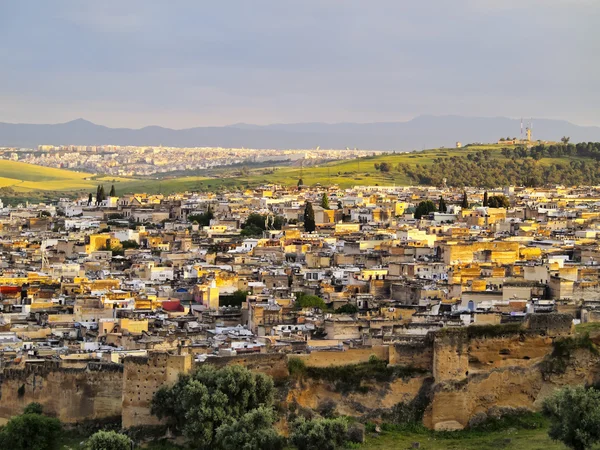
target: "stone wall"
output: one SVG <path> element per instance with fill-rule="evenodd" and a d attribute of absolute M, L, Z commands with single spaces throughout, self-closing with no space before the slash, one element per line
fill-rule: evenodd
<path fill-rule="evenodd" d="M 187 373 L 192 369 L 193 365 L 192 355 L 172 355 L 162 352 L 151 353 L 148 357 L 129 357 L 124 359 L 124 369 L 122 387 L 122 428 L 129 428 L 134 426 L 159 424 L 159 419 L 150 413 L 151 404 L 154 393 L 162 386 L 176 381 L 180 373 Z"/>
<path fill-rule="evenodd" d="M 48 361 L 40 364 L 31 364 L 18 368 L 5 368 L 0 375 L 0 422 L 5 422 L 11 417 L 22 413 L 24 407 L 31 402 L 39 402 L 47 414 L 57 417 L 64 423 L 74 423 L 92 420 L 104 420 L 119 419 L 121 412 L 123 373 L 123 367 L 117 364 L 97 363 L 82 363 L 75 367 L 64 368 L 59 362 Z"/>
<path fill-rule="evenodd" d="M 307 367 L 324 367 L 348 365 L 368 362 L 371 356 L 375 356 L 379 359 L 389 362 L 389 346 L 384 345 L 361 348 L 353 348 L 343 351 L 314 351 L 309 354 L 290 355 L 293 357 L 302 359 Z"/>

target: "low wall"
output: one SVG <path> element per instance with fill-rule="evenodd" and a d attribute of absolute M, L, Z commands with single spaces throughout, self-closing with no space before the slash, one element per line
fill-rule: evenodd
<path fill-rule="evenodd" d="M 80 367 L 64 367 L 58 362 L 49 361 L 39 364 L 29 364 L 22 368 L 5 368 L 0 376 L 0 421 L 4 422 L 11 417 L 22 413 L 24 407 L 31 402 L 39 402 L 46 413 L 56 417 L 65 423 L 75 423 L 89 420 L 118 419 L 121 413 L 123 374 L 123 367 L 118 364 L 96 363 L 81 363 Z"/>

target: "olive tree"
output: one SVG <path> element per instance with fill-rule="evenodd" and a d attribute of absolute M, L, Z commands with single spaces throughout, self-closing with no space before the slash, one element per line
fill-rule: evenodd
<path fill-rule="evenodd" d="M 543 402 L 543 413 L 550 418 L 551 424 L 548 434 L 553 439 L 563 442 L 566 446 L 575 450 L 587 450 L 600 440 L 600 391 L 592 388 L 588 389 L 581 387 L 566 387 L 557 391 Z"/>

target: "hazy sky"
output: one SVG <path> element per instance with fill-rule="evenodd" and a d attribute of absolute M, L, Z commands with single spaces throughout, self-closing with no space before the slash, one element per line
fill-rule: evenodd
<path fill-rule="evenodd" d="M 420 114 L 562 118 L 579 124 L 600 125 L 600 0 L 295 0 L 184 1 L 180 0 L 0 0 L 0 122 L 60 123 L 79 117 L 110 126 L 137 127 L 154 124 L 177 128 L 238 123 L 377 121 L 406 120 Z"/>

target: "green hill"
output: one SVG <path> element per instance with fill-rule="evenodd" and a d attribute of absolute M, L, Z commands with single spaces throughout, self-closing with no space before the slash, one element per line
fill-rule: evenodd
<path fill-rule="evenodd" d="M 270 183 L 285 185 L 296 185 L 300 177 L 305 185 L 337 185 L 342 188 L 358 185 L 441 185 L 445 179 L 448 186 L 476 186 L 488 188 L 509 185 L 541 186 L 547 184 L 584 185 L 600 185 L 600 143 L 538 145 L 528 149 L 523 147 L 494 145 L 472 146 L 459 149 L 434 149 L 410 153 L 390 153 L 364 158 L 329 162 L 314 166 L 294 167 L 251 168 L 243 171 L 238 168 L 225 167 L 213 170 L 205 176 L 194 176 L 170 178 L 124 178 L 97 175 L 43 167 L 12 161 L 0 160 L 0 198 L 54 199 L 58 195 L 74 195 L 95 191 L 97 184 L 114 185 L 119 194 L 130 192 L 169 193 L 191 190 L 218 190 L 222 188 L 235 188 Z"/>

